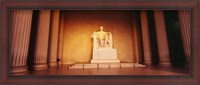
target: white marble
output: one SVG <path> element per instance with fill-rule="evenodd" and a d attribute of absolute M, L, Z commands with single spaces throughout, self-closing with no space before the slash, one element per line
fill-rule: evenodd
<path fill-rule="evenodd" d="M 100 26 L 100 31 L 94 32 L 93 33 L 91 37 L 93 38 L 93 49 L 97 49 L 107 47 L 108 48 L 112 48 L 113 42 L 112 37 L 112 33 L 111 32 L 107 32 L 103 31 L 103 26 Z"/>
<path fill-rule="evenodd" d="M 98 68 L 110 68 L 109 64 L 98 64 Z"/>
<path fill-rule="evenodd" d="M 97 68 L 97 64 L 84 64 L 84 66 L 82 67 L 87 68 Z"/>
<path fill-rule="evenodd" d="M 94 49 L 93 52 L 93 59 L 117 59 L 117 53 L 116 49 Z"/>
<path fill-rule="evenodd" d="M 120 63 L 111 63 L 110 66 L 110 68 L 119 68 L 120 67 Z"/>
<path fill-rule="evenodd" d="M 121 63 L 121 67 L 134 67 L 134 64 L 132 63 Z"/>
<path fill-rule="evenodd" d="M 111 32 L 104 32 L 103 30 L 103 26 L 100 26 L 100 31 L 95 32 L 94 31 L 92 35 L 93 41 L 93 50 L 91 63 L 118 63 L 120 62 L 118 58 L 117 57 L 117 50 L 115 49 L 113 49 L 113 45 L 112 34 Z"/>
<path fill-rule="evenodd" d="M 91 63 L 119 63 L 120 62 L 118 58 L 117 57 L 117 53 L 116 49 L 112 49 L 102 48 L 100 49 L 94 49 L 93 52 L 93 57 L 91 61 Z"/>
<path fill-rule="evenodd" d="M 130 67 L 131 68 L 140 67 L 144 67 L 146 66 L 141 64 L 135 63 L 99 63 L 93 64 L 90 63 L 86 64 L 76 64 L 68 68 L 71 69 L 85 69 L 94 68 L 98 69 L 105 68 L 125 68 Z"/>

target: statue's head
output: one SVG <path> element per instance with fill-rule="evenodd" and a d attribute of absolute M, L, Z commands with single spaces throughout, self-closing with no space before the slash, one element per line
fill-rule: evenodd
<path fill-rule="evenodd" d="M 103 26 L 100 26 L 100 31 L 103 31 Z"/>

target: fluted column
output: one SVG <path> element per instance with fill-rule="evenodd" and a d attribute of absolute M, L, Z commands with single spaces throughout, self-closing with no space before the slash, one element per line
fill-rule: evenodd
<path fill-rule="evenodd" d="M 142 36 L 143 42 L 144 56 L 144 60 L 145 64 L 150 65 L 151 63 L 151 51 L 150 47 L 151 49 L 150 45 L 149 32 L 148 21 L 147 12 L 143 10 L 144 11 L 140 11 L 141 18 L 141 22 Z"/>
<path fill-rule="evenodd" d="M 63 14 L 61 12 L 60 17 L 61 17 L 60 20 L 59 35 L 59 39 L 58 46 L 59 44 L 58 49 L 58 58 L 59 60 L 60 58 L 61 62 L 59 62 L 60 65 L 62 62 L 62 59 L 63 55 L 62 57 L 63 53 L 63 39 L 64 33 L 63 35 L 64 29 L 64 18 L 65 18 Z"/>
<path fill-rule="evenodd" d="M 133 12 L 132 17 L 132 33 L 133 47 L 133 55 L 134 53 L 133 57 L 134 55 L 133 59 L 134 63 L 137 63 L 135 64 L 139 63 L 139 54 L 138 51 L 139 53 L 138 47 L 139 49 L 138 44 L 138 37 L 137 30 L 137 26 L 136 22 L 137 24 L 136 19 L 136 14 L 135 16 Z"/>
<path fill-rule="evenodd" d="M 37 29 L 36 42 L 36 47 L 34 57 L 34 68 L 35 70 L 46 69 L 47 67 L 47 60 L 48 44 L 49 36 L 50 20 L 50 14 L 51 14 L 50 10 L 41 10 L 39 13 L 38 25 Z"/>
<path fill-rule="evenodd" d="M 58 33 L 59 29 L 58 31 L 59 27 L 59 19 L 60 11 L 58 10 L 54 10 L 53 12 L 52 10 L 52 13 L 51 17 L 52 15 L 51 19 L 52 17 L 51 22 L 51 27 L 50 36 L 50 40 L 49 45 L 50 43 L 49 49 L 49 53 L 48 51 L 49 55 L 49 61 L 48 61 L 50 66 L 56 66 L 57 64 L 57 58 L 58 44 Z"/>
<path fill-rule="evenodd" d="M 140 35 L 141 30 L 140 32 L 139 22 L 140 24 L 139 19 L 139 12 L 136 12 L 136 11 L 132 13 L 132 34 L 133 46 L 134 62 L 137 66 L 137 64 L 142 64 L 143 63 L 142 58 L 143 60 L 142 56 L 143 58 L 142 54 L 142 50 L 141 52 L 142 49 L 142 45 L 141 47 L 142 44 L 140 38 L 141 40 L 141 33 Z"/>
<path fill-rule="evenodd" d="M 169 66 L 171 65 L 170 60 L 169 52 L 168 43 L 166 30 L 164 16 L 163 11 L 159 10 L 155 10 L 154 13 L 155 22 L 156 32 L 157 38 L 158 48 L 159 58 L 159 62 L 161 66 Z"/>
<path fill-rule="evenodd" d="M 191 26 L 191 11 L 189 10 L 181 10 L 179 11 L 178 12 L 179 20 L 180 24 L 180 28 L 182 39 L 184 51 L 188 65 L 190 62 L 190 56 L 191 58 L 190 49 L 190 40 Z"/>
<path fill-rule="evenodd" d="M 11 60 L 10 73 L 14 75 L 18 75 L 27 74 L 29 72 L 26 62 L 27 64 L 28 51 L 30 36 L 31 25 L 32 19 L 32 15 L 33 11 L 31 10 L 15 10 L 11 11 L 11 22 L 10 39 L 11 55 Z"/>

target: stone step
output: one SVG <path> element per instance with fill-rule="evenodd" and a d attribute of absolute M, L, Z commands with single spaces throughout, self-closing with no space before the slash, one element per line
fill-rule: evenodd
<path fill-rule="evenodd" d="M 76 64 L 68 68 L 75 68 L 73 69 L 79 68 L 77 69 L 83 68 L 83 64 Z"/>
<path fill-rule="evenodd" d="M 76 64 L 68 68 L 71 69 L 81 69 L 94 68 L 119 68 L 132 67 L 144 67 L 146 66 L 141 64 L 127 63 L 106 63 L 94 64 L 88 63 L 90 64 Z"/>
<path fill-rule="evenodd" d="M 83 68 L 97 68 L 98 67 L 97 64 L 84 64 Z"/>
<path fill-rule="evenodd" d="M 121 67 L 120 63 L 112 63 L 114 64 L 110 64 L 110 68 L 120 68 Z"/>
<path fill-rule="evenodd" d="M 108 64 L 98 64 L 98 68 L 110 68 L 110 65 Z"/>
<path fill-rule="evenodd" d="M 135 67 L 145 67 L 145 65 L 139 64 L 135 64 Z"/>
<path fill-rule="evenodd" d="M 120 63 L 121 67 L 134 67 L 134 63 Z"/>

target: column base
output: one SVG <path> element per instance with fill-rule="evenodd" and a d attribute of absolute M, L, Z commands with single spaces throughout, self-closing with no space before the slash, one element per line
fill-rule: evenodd
<path fill-rule="evenodd" d="M 17 66 L 15 67 L 11 67 L 10 73 L 12 74 L 10 75 L 24 75 L 29 73 L 28 68 L 27 66 Z"/>
<path fill-rule="evenodd" d="M 162 62 L 161 61 L 159 65 L 162 66 L 172 66 L 170 62 L 168 60 L 167 62 L 163 61 Z"/>
<path fill-rule="evenodd" d="M 185 67 L 188 68 L 192 67 L 191 66 L 191 64 L 190 63 L 186 63 Z"/>
<path fill-rule="evenodd" d="M 145 61 L 145 65 L 151 65 L 152 64 L 151 61 Z"/>
<path fill-rule="evenodd" d="M 50 62 L 49 65 L 50 67 L 57 66 L 59 64 L 56 62 Z"/>
<path fill-rule="evenodd" d="M 135 62 L 134 67 L 145 67 L 147 66 L 142 64 L 136 63 Z"/>
<path fill-rule="evenodd" d="M 45 63 L 38 63 L 33 66 L 34 69 L 32 70 L 42 70 L 47 69 L 47 64 Z"/>

